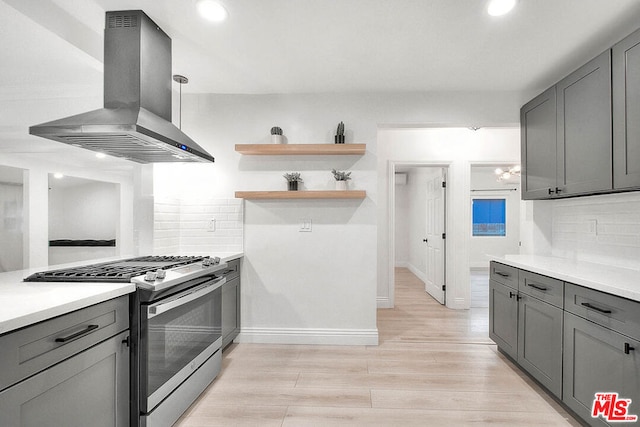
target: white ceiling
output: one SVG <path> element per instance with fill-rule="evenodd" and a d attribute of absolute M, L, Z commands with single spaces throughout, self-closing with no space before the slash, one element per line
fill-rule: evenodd
<path fill-rule="evenodd" d="M 222 24 L 211 24 L 197 17 L 193 0 L 3 0 L 0 18 L 0 46 L 4 56 L 0 66 L 0 86 L 92 85 L 100 74 L 101 45 L 105 10 L 142 9 L 173 38 L 174 73 L 188 76 L 191 82 L 182 89 L 186 92 L 237 93 L 291 93 L 397 91 L 534 91 L 541 90 L 634 29 L 640 21 L 640 1 L 634 0 L 521 0 L 512 14 L 497 18 L 486 15 L 487 0 L 224 0 L 230 18 Z"/>

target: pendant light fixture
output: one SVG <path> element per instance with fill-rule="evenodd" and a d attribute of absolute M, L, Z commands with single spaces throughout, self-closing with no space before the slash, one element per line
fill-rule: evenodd
<path fill-rule="evenodd" d="M 177 75 L 173 75 L 173 80 L 178 83 L 180 84 L 179 99 L 179 129 L 181 129 L 181 123 L 182 107 L 181 109 L 182 103 L 182 85 L 187 84 L 188 82 L 188 78 L 184 76 L 175 74 Z"/>
<path fill-rule="evenodd" d="M 494 16 L 500 16 L 504 15 L 508 13 L 515 7 L 517 0 L 490 0 L 487 11 L 489 15 Z"/>

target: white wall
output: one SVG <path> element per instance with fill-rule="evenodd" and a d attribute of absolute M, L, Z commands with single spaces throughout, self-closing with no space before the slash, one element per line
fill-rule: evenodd
<path fill-rule="evenodd" d="M 395 186 L 395 210 L 396 214 L 395 227 L 395 266 L 407 268 L 409 267 L 409 241 L 410 237 L 409 232 L 409 223 L 408 219 L 410 203 L 409 202 L 409 187 L 407 182 L 407 184 Z"/>
<path fill-rule="evenodd" d="M 508 181 L 498 182 L 494 173 L 495 166 L 471 166 L 471 186 L 470 201 L 474 198 L 506 198 L 506 236 L 502 237 L 492 236 L 470 236 L 470 267 L 488 269 L 489 260 L 486 255 L 495 255 L 499 256 L 519 253 L 520 231 L 520 184 L 519 179 L 512 179 Z M 473 191 L 475 190 L 496 190 L 494 191 Z"/>
<path fill-rule="evenodd" d="M 71 186 L 58 186 L 53 184 L 49 191 L 48 212 L 48 240 L 59 240 L 63 239 L 76 240 L 107 240 L 116 239 L 116 247 L 49 247 L 48 254 L 50 264 L 59 264 L 77 261 L 89 260 L 115 256 L 118 252 L 117 228 L 120 209 L 120 197 L 118 185 L 111 183 L 97 182 L 93 181 Z"/>
<path fill-rule="evenodd" d="M 397 163 L 416 163 L 423 162 L 448 166 L 447 193 L 447 253 L 446 257 L 447 305 L 452 308 L 468 308 L 470 303 L 469 290 L 469 250 L 470 216 L 469 198 L 470 184 L 470 164 L 488 161 L 510 163 L 518 162 L 520 155 L 520 139 L 519 128 L 502 128 L 482 129 L 474 132 L 465 128 L 435 129 L 380 129 L 378 136 L 378 273 L 379 280 L 378 299 L 381 305 L 393 303 L 393 278 L 390 263 L 392 255 L 389 250 L 390 233 L 389 226 L 389 193 L 394 190 L 390 184 L 390 176 Z"/>
<path fill-rule="evenodd" d="M 18 270 L 22 269 L 23 260 L 23 185 L 10 182 L 0 182 L 0 272 Z"/>

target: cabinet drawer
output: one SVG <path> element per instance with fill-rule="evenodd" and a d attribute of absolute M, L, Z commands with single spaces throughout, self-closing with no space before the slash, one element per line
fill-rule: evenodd
<path fill-rule="evenodd" d="M 223 271 L 224 275 L 227 277 L 227 281 L 229 281 L 236 277 L 240 276 L 240 259 L 236 259 L 228 261 L 227 262 L 228 265 L 227 269 Z"/>
<path fill-rule="evenodd" d="M 129 328 L 128 303 L 128 296 L 122 296 L 48 320 L 44 321 L 4 335 L 0 337 L 0 359 L 3 363 L 0 367 L 0 390 L 18 382 Z"/>
<path fill-rule="evenodd" d="M 610 329 L 636 339 L 640 339 L 640 303 L 620 297 L 568 283 L 567 282 L 565 293 L 565 310 L 586 319 Z"/>
<path fill-rule="evenodd" d="M 560 280 L 530 272 L 521 270 L 519 273 L 519 283 L 518 290 L 523 293 L 534 297 L 560 308 L 563 308 L 563 303 L 564 283 Z"/>
<path fill-rule="evenodd" d="M 490 264 L 490 279 L 516 289 L 518 288 L 518 270 L 517 268 L 502 264 L 492 261 Z"/>

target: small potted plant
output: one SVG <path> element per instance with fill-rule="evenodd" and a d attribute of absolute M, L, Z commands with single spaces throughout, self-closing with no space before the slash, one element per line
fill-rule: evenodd
<path fill-rule="evenodd" d="M 272 143 L 276 144 L 280 144 L 284 143 L 283 131 L 280 127 L 274 126 L 276 127 L 272 127 L 270 132 L 271 132 Z"/>
<path fill-rule="evenodd" d="M 338 144 L 344 144 L 345 142 L 344 129 L 344 124 L 342 121 L 338 124 L 335 137 L 335 143 Z"/>
<path fill-rule="evenodd" d="M 288 184 L 288 190 L 291 191 L 297 191 L 298 189 L 298 183 L 304 181 L 301 177 L 299 172 L 292 172 L 290 173 L 286 173 L 282 176 L 287 180 Z"/>
<path fill-rule="evenodd" d="M 350 174 L 351 176 L 351 172 L 343 171 L 337 171 L 336 169 L 332 169 L 332 171 L 331 171 L 336 182 L 336 190 L 346 190 L 347 188 L 347 181 L 351 179 Z"/>

